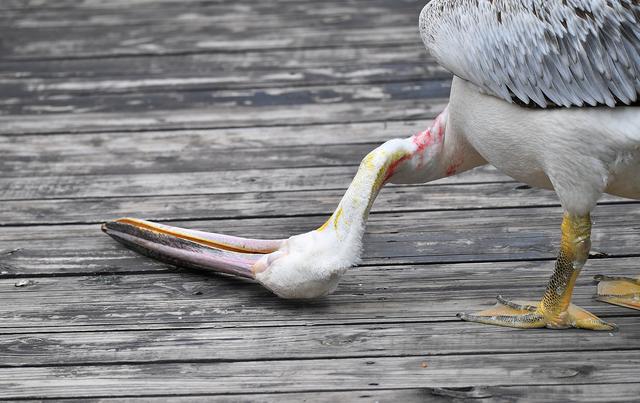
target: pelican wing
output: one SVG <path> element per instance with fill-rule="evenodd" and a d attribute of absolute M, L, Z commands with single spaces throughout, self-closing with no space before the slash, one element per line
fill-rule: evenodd
<path fill-rule="evenodd" d="M 420 30 L 424 43 L 440 64 L 458 76 L 471 82 L 487 92 L 511 102 L 518 101 L 528 104 L 534 103 L 541 107 L 555 105 L 566 106 L 633 104 L 640 95 L 640 0 L 433 0 L 423 10 L 420 17 Z"/>

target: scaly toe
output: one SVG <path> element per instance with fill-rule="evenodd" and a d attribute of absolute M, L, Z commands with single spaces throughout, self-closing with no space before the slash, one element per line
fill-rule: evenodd
<path fill-rule="evenodd" d="M 567 311 L 566 323 L 569 327 L 589 330 L 610 331 L 616 331 L 617 327 L 615 324 L 605 321 L 584 309 L 571 303 Z"/>
<path fill-rule="evenodd" d="M 506 327 L 521 328 L 538 328 L 545 327 L 544 319 L 542 315 L 536 312 L 536 303 L 528 302 L 511 301 L 503 298 L 502 296 L 498 296 L 496 306 L 479 312 L 475 314 L 458 313 L 457 316 L 462 320 L 467 321 Z"/>

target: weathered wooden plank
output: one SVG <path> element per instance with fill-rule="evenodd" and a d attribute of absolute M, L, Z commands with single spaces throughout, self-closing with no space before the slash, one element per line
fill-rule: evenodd
<path fill-rule="evenodd" d="M 437 65 L 420 44 L 390 48 L 364 47 L 337 49 L 302 49 L 229 54 L 222 57 L 216 54 L 198 54 L 174 56 L 142 57 L 129 57 L 43 61 L 12 62 L 0 60 L 0 81 L 5 95 L 4 104 L 9 99 L 35 91 L 59 95 L 104 92 L 159 91 L 170 89 L 188 89 L 209 88 L 214 89 L 295 85 L 329 85 L 387 81 L 408 81 L 428 78 L 440 80 L 451 76 Z"/>
<path fill-rule="evenodd" d="M 364 322 L 374 324 L 415 321 L 426 322 L 457 321 L 455 313 L 483 309 L 495 304 L 495 296 L 501 294 L 509 298 L 536 300 L 542 295 L 553 266 L 551 262 L 503 262 L 448 265 L 369 267 L 362 267 L 347 273 L 335 294 L 322 299 L 310 301 L 290 301 L 279 299 L 260 286 L 244 281 L 202 273 L 184 271 L 172 273 L 33 278 L 23 286 L 17 287 L 18 279 L 0 279 L 0 328 L 3 333 L 32 333 L 36 331 L 50 332 L 61 326 L 65 332 L 72 326 L 79 328 L 91 326 L 90 330 L 112 331 L 112 325 L 121 330 L 143 330 L 147 324 L 168 328 L 207 324 L 238 327 L 283 326 Z M 637 258 L 595 260 L 589 263 L 576 284 L 573 302 L 604 318 L 638 317 L 640 312 L 594 301 L 593 275 L 601 273 L 631 276 L 637 275 Z"/>
<path fill-rule="evenodd" d="M 221 2 L 164 2 L 126 2 L 124 7 L 114 7 L 112 2 L 101 4 L 75 4 L 69 8 L 50 7 L 46 4 L 30 7 L 26 10 L 14 7 L 10 10 L 5 9 L 0 19 L 2 26 L 22 28 L 57 28 L 87 26 L 104 26 L 119 27 L 127 25 L 162 24 L 217 24 L 234 22 L 239 25 L 240 31 L 243 27 L 261 23 L 263 27 L 276 23 L 278 27 L 287 26 L 301 26 L 303 22 L 309 24 L 329 23 L 334 20 L 353 23 L 355 19 L 366 17 L 371 18 L 385 14 L 386 19 L 399 18 L 408 13 L 414 13 L 422 4 L 418 1 L 395 2 L 387 0 L 347 0 L 340 1 L 330 0 L 311 7 L 301 1 L 271 1 L 253 2 L 247 1 Z"/>
<path fill-rule="evenodd" d="M 216 96 L 226 104 L 236 103 L 245 105 L 258 102 L 283 102 L 272 96 L 275 89 L 284 89 L 277 92 L 278 97 L 295 95 L 301 102 L 310 97 L 325 103 L 339 99 L 347 99 L 352 96 L 359 102 L 369 97 L 389 99 L 400 96 L 404 98 L 442 96 L 447 90 L 451 75 L 434 64 L 419 60 L 414 63 L 398 60 L 391 66 L 373 64 L 368 61 L 365 66 L 350 63 L 346 66 L 326 66 L 314 68 L 296 68 L 287 66 L 283 59 L 277 68 L 266 69 L 261 65 L 257 71 L 252 67 L 243 69 L 228 67 L 216 71 L 187 75 L 183 72 L 174 76 L 151 74 L 121 77 L 18 78 L 10 77 L 33 74 L 22 71 L 9 73 L 1 73 L 0 83 L 4 96 L 0 103 L 5 114 L 34 110 L 59 109 L 66 105 L 86 104 L 82 110 L 114 109 L 115 94 L 132 94 L 121 98 L 127 109 L 140 109 L 142 104 L 140 100 L 144 93 L 150 103 L 167 106 L 173 99 L 180 98 L 196 105 L 205 101 L 216 104 Z M 341 88 L 346 85 L 361 85 L 375 83 L 398 87 L 400 82 L 404 90 L 399 94 L 389 94 L 377 88 L 360 89 L 353 95 L 343 96 Z M 239 97 L 237 93 L 224 94 L 218 91 L 237 90 L 263 88 L 253 99 Z M 331 87 L 325 91 L 315 90 L 304 96 L 297 86 Z M 337 88 L 338 92 L 330 96 L 332 91 Z M 111 97 L 97 96 L 110 93 Z M 315 94 L 321 92 L 321 97 Z"/>
<path fill-rule="evenodd" d="M 128 73 L 126 77 L 97 76 L 96 72 L 92 70 L 93 77 L 45 78 L 15 78 L 11 76 L 31 75 L 35 72 L 18 71 L 0 74 L 0 84 L 5 98 L 0 103 L 4 110 L 15 111 L 17 105 L 22 105 L 32 102 L 38 105 L 67 101 L 78 95 L 86 96 L 98 93 L 117 94 L 122 93 L 176 91 L 220 91 L 234 89 L 259 88 L 277 88 L 298 87 L 303 85 L 316 86 L 337 86 L 369 83 L 418 82 L 422 80 L 449 80 L 451 75 L 435 65 L 422 61 L 411 63 L 398 60 L 399 66 L 373 65 L 370 61 L 364 66 L 354 64 L 305 68 L 287 67 L 283 59 L 278 68 L 254 70 L 250 68 L 240 68 L 187 75 L 183 71 L 178 75 L 170 76 L 151 74 L 134 76 Z M 135 101 L 126 101 L 135 106 Z M 53 72 L 46 72 L 52 75 L 57 73 Z M 172 94 L 173 99 L 179 95 Z"/>
<path fill-rule="evenodd" d="M 378 358 L 371 365 L 369 359 L 233 362 L 133 365 L 8 368 L 0 368 L 0 389 L 4 398 L 49 396 L 54 397 L 89 396 L 168 395 L 211 393 L 246 393 L 252 391 L 263 393 L 286 391 L 330 391 L 395 388 L 460 387 L 515 385 L 554 385 L 628 383 L 636 381 L 635 371 L 640 362 L 640 351 L 623 352 L 593 352 L 585 356 L 575 356 L 568 362 L 565 354 L 550 353 L 532 354 L 508 354 L 441 356 Z"/>
<path fill-rule="evenodd" d="M 458 211 L 424 211 L 371 215 L 365 239 L 364 262 L 368 264 L 417 264 L 421 263 L 536 260 L 554 259 L 556 253 L 561 215 L 561 208 L 530 208 L 524 209 L 473 210 L 462 213 Z M 55 226 L 4 227 L 0 234 L 0 248 L 5 251 L 19 250 L 1 257 L 3 275 L 18 276 L 29 276 L 62 274 L 164 270 L 167 266 L 156 264 L 131 252 L 100 232 L 98 225 L 65 225 Z M 594 213 L 596 224 L 592 238 L 594 249 L 614 256 L 637 256 L 639 240 L 640 204 L 624 205 L 602 205 Z M 285 238 L 294 234 L 308 231 L 321 225 L 329 214 L 318 216 L 218 220 L 210 221 L 176 222 L 179 226 L 257 238 Z"/>
<path fill-rule="evenodd" d="M 28 142 L 28 146 L 39 151 L 50 151 L 60 153 L 70 150 L 89 153 L 100 147 L 104 148 L 103 152 L 115 151 L 124 152 L 129 148 L 143 146 L 145 152 L 157 152 L 164 147 L 177 152 L 183 150 L 194 150 L 196 147 L 231 150 L 238 148 L 270 148 L 282 146 L 321 146 L 335 144 L 357 144 L 380 143 L 392 138 L 409 136 L 424 130 L 431 122 L 428 117 L 418 120 L 329 124 L 293 126 L 230 128 L 147 131 L 136 132 L 135 141 L 131 141 L 133 135 L 129 132 L 67 133 L 53 134 L 49 136 L 33 135 L 12 136 L 0 135 L 0 145 L 4 156 L 13 153 L 29 152 L 25 150 L 18 150 L 22 141 Z"/>
<path fill-rule="evenodd" d="M 36 113 L 55 113 L 74 112 L 78 113 L 147 112 L 157 110 L 208 109 L 215 114 L 218 108 L 237 108 L 236 113 L 241 112 L 244 107 L 256 108 L 265 107 L 272 108 L 292 106 L 298 108 L 308 105 L 346 104 L 355 109 L 360 104 L 385 101 L 391 109 L 396 101 L 414 100 L 437 103 L 448 96 L 450 91 L 450 80 L 445 80 L 430 80 L 351 85 L 311 86 L 279 88 L 213 90 L 205 90 L 150 92 L 136 92 L 117 94 L 96 94 L 75 96 L 71 94 L 60 96 L 37 92 L 33 96 L 20 100 L 21 94 L 16 94 L 18 98 L 13 98 L 3 106 L 5 115 L 16 115 Z"/>
<path fill-rule="evenodd" d="M 624 346 L 624 350 L 640 350 L 639 326 L 640 317 L 614 318 L 620 330 L 613 335 L 606 332 L 551 332 L 547 330 L 521 331 L 462 322 L 403 323 L 395 324 L 276 327 L 187 329 L 171 330 L 50 333 L 7 335 L 0 336 L 0 367 L 75 365 L 119 363 L 185 362 L 207 360 L 241 361 L 268 360 L 281 358 L 300 359 L 406 356 L 541 352 L 565 352 L 616 351 Z"/>
<path fill-rule="evenodd" d="M 254 192 L 208 195 L 149 196 L 125 197 L 104 197 L 98 198 L 15 201 L 0 201 L 0 226 L 23 225 L 100 223 L 111 220 L 115 217 L 138 216 L 157 221 L 172 221 L 206 219 L 273 217 L 282 217 L 308 215 L 327 215 L 334 210 L 343 194 L 344 189 L 327 189 L 289 192 Z M 411 211 L 531 207 L 556 207 L 560 204 L 556 195 L 549 191 L 523 188 L 519 183 L 506 182 L 500 183 L 449 185 L 388 186 L 377 198 L 371 213 L 399 213 Z M 606 195 L 603 199 L 606 203 L 631 203 L 623 199 Z"/>
<path fill-rule="evenodd" d="M 112 172 L 132 173 L 151 172 L 206 171 L 251 168 L 323 165 L 358 165 L 361 158 L 368 152 L 386 140 L 398 137 L 406 137 L 423 130 L 430 123 L 422 121 L 344 124 L 336 125 L 292 126 L 258 128 L 140 132 L 133 135 L 128 132 L 117 132 L 82 134 L 0 136 L 0 169 L 4 176 L 36 176 L 103 173 Z"/>
<path fill-rule="evenodd" d="M 102 10 L 114 8 L 121 8 L 125 6 L 140 5 L 151 7 L 158 6 L 165 7 L 170 6 L 175 3 L 186 3 L 195 6 L 207 6 L 213 4 L 223 4 L 228 0 L 110 0 L 108 3 L 100 0 L 58 0 L 54 3 L 47 0 L 3 0 L 0 10 L 15 9 L 24 9 L 31 10 L 35 9 L 60 10 L 68 12 L 77 9 L 89 9 Z M 275 6 L 279 5 L 294 4 L 303 2 L 306 0 L 264 0 L 263 3 L 269 4 Z M 364 0 L 345 0 L 346 4 Z"/>
<path fill-rule="evenodd" d="M 358 16 L 378 16 L 392 12 L 387 18 L 397 18 L 420 7 L 420 3 L 416 1 L 393 2 L 388 0 L 372 0 L 365 2 L 361 0 L 336 1 L 330 0 L 313 8 L 301 1 L 283 1 L 273 2 L 265 1 L 258 3 L 248 1 L 226 2 L 214 2 L 195 4 L 188 2 L 167 2 L 160 4 L 127 3 L 127 8 L 110 6 L 61 8 L 41 7 L 25 10 L 6 10 L 0 21 L 14 27 L 36 27 L 39 22 L 44 27 L 88 26 L 92 17 L 96 19 L 96 26 L 123 26 L 137 24 L 141 25 L 153 23 L 157 24 L 215 22 L 222 23 L 239 22 L 239 30 L 258 21 L 262 17 L 267 27 L 276 22 L 283 26 L 300 26 L 299 21 L 287 20 L 292 17 L 322 20 L 315 21 L 315 25 L 333 23 L 332 19 L 338 19 L 341 23 L 357 21 Z M 361 7 L 364 3 L 371 7 Z M 355 19 L 348 19 L 352 14 Z M 247 17 L 244 22 L 241 17 Z"/>
<path fill-rule="evenodd" d="M 206 23 L 202 24 L 125 26 L 116 31 L 109 27 L 39 28 L 13 28 L 4 30 L 3 34 L 6 38 L 4 49 L 6 60 L 40 60 L 66 58 L 83 58 L 140 54 L 149 55 L 182 54 L 186 53 L 255 51 L 262 49 L 277 49 L 360 46 L 370 44 L 378 46 L 392 46 L 419 43 L 417 21 L 418 12 L 405 15 L 404 21 L 394 20 L 391 24 L 384 21 L 384 17 L 364 19 L 360 25 L 336 23 L 318 26 L 284 27 L 275 31 L 272 27 L 249 26 L 240 32 L 233 24 L 226 26 L 219 24 L 212 26 Z"/>
<path fill-rule="evenodd" d="M 278 192 L 320 189 L 346 189 L 357 170 L 357 166 L 337 166 L 333 167 L 316 167 L 273 169 L 256 169 L 209 172 L 169 172 L 146 174 L 37 176 L 0 178 L 0 200 L 105 197 L 121 196 L 180 195 L 184 194 L 197 195 L 208 195 L 253 192 Z M 496 182 L 512 182 L 512 179 L 490 167 L 482 167 L 462 174 L 435 181 L 431 184 L 448 184 Z"/>
<path fill-rule="evenodd" d="M 4 177 L 17 176 L 28 176 L 71 175 L 168 172 L 213 171 L 223 170 L 347 165 L 356 166 L 367 153 L 386 140 L 397 137 L 406 137 L 423 130 L 430 123 L 422 121 L 371 123 L 309 126 L 177 131 L 155 131 L 132 134 L 125 132 L 79 134 L 0 136 L 0 168 Z"/>
<path fill-rule="evenodd" d="M 449 96 L 451 82 L 447 80 L 427 80 L 412 82 L 395 82 L 374 84 L 315 86 L 276 88 L 216 90 L 196 90 L 177 92 L 166 91 L 158 92 L 83 95 L 77 97 L 70 94 L 61 97 L 56 95 L 48 96 L 44 93 L 37 92 L 36 96 L 6 103 L 3 108 L 6 115 L 16 115 L 43 112 L 66 112 L 75 111 L 79 113 L 118 112 L 133 112 L 208 108 L 214 111 L 219 107 L 238 107 L 241 111 L 243 106 L 260 107 L 281 107 L 309 105 L 346 104 L 355 106 L 359 103 L 382 101 L 389 102 L 389 108 L 393 108 L 393 101 L 418 100 L 432 100 L 438 102 Z"/>
<path fill-rule="evenodd" d="M 382 100 L 351 103 L 328 103 L 296 104 L 289 98 L 290 105 L 264 106 L 248 106 L 238 105 L 230 106 L 218 105 L 214 108 L 193 108 L 189 109 L 141 111 L 136 113 L 128 112 L 121 106 L 119 113 L 89 113 L 71 104 L 52 111 L 40 110 L 39 113 L 54 112 L 56 114 L 6 115 L 0 115 L 0 134 L 10 134 L 123 131 L 145 131 L 157 129 L 194 129 L 269 126 L 302 125 L 363 122 L 377 122 L 405 120 L 427 120 L 432 119 L 443 110 L 447 103 L 446 99 L 415 99 L 386 102 Z"/>
<path fill-rule="evenodd" d="M 215 402 L 271 402 L 275 401 L 284 403 L 295 402 L 324 402 L 328 403 L 341 402 L 421 402 L 429 401 L 439 403 L 449 402 L 453 400 L 480 399 L 484 402 L 529 402 L 536 401 L 540 402 L 563 401 L 598 402 L 625 402 L 634 401 L 640 393 L 640 385 L 636 383 L 611 383 L 609 384 L 579 385 L 575 384 L 567 385 L 490 386 L 476 386 L 459 388 L 429 388 L 378 390 L 368 389 L 340 392 L 275 393 L 271 394 L 208 395 L 188 396 L 171 396 L 171 400 L 179 403 L 198 402 L 205 400 Z M 115 400 L 122 402 L 164 402 L 168 397 L 121 398 L 101 398 L 100 401 L 109 402 Z"/>
<path fill-rule="evenodd" d="M 357 166 L 362 158 L 379 144 L 375 143 L 365 144 L 327 145 L 322 147 L 288 146 L 265 148 L 215 150 L 202 143 L 198 144 L 159 142 L 146 151 L 146 146 L 136 140 L 130 143 L 129 150 L 111 150 L 105 145 L 82 151 L 66 141 L 73 138 L 67 136 L 62 142 L 68 144 L 67 149 L 60 152 L 40 150 L 30 142 L 15 142 L 25 144 L 25 148 L 17 148 L 15 152 L 0 150 L 3 156 L 0 166 L 4 178 L 13 177 L 72 175 L 123 175 L 176 172 L 205 172 L 234 171 L 246 169 L 250 160 L 252 169 L 295 168 L 318 167 Z M 57 145 L 51 142 L 52 150 Z"/>
<path fill-rule="evenodd" d="M 174 3 L 178 0 L 112 0 L 108 2 L 91 0 L 59 0 L 55 2 L 51 2 L 47 0 L 4 0 L 0 6 L 0 10 L 25 10 L 29 11 L 33 9 L 39 8 L 68 11 L 80 8 L 98 9 L 99 10 L 113 8 L 117 8 L 133 4 L 145 4 L 150 6 L 157 5 L 165 5 Z M 197 4 L 219 3 L 225 0 L 180 0 L 186 3 Z M 287 2 L 291 0 L 264 0 L 272 2 Z"/>
<path fill-rule="evenodd" d="M 117 30 L 101 24 L 72 25 L 67 27 L 43 23 L 36 18 L 19 19 L 3 33 L 7 40 L 4 47 L 6 58 L 20 59 L 50 57 L 81 57 L 120 54 L 161 54 L 173 52 L 255 49 L 274 47 L 345 46 L 364 43 L 389 44 L 405 43 L 417 40 L 417 26 L 416 19 L 422 5 L 419 1 L 401 3 L 385 1 L 375 2 L 369 7 L 342 5 L 337 10 L 334 3 L 319 3 L 310 8 L 307 4 L 292 4 L 278 7 L 260 2 L 247 2 L 245 7 L 234 5 L 216 5 L 209 15 L 204 8 L 183 13 L 165 13 L 164 21 L 135 21 L 127 23 L 122 11 L 112 17 L 121 22 Z M 90 16 L 109 18 L 109 12 L 99 11 L 85 16 L 84 20 L 91 20 Z M 140 13 L 146 11 L 148 16 L 154 16 L 154 12 L 140 7 Z"/>

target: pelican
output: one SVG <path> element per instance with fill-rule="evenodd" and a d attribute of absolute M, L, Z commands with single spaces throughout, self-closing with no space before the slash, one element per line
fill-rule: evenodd
<path fill-rule="evenodd" d="M 103 224 L 103 230 L 115 239 L 143 253 L 178 265 L 212 270 L 255 280 L 282 298 L 301 299 L 321 297 L 335 290 L 342 275 L 359 262 L 365 225 L 372 205 L 383 184 L 425 183 L 489 164 L 515 179 L 535 187 L 554 190 L 564 210 L 559 251 L 553 274 L 540 301 L 514 301 L 499 297 L 496 306 L 476 313 L 457 314 L 462 320 L 520 328 L 577 328 L 612 331 L 616 326 L 571 303 L 575 282 L 590 253 L 591 211 L 604 193 L 640 200 L 640 0 L 433 0 L 422 9 L 419 21 L 420 36 L 431 55 L 454 76 L 448 105 L 427 129 L 410 137 L 389 140 L 368 154 L 333 214 L 320 228 L 282 240 L 258 240 L 183 229 L 128 217 Z M 640 310 L 640 279 L 599 275 L 598 300 Z"/>

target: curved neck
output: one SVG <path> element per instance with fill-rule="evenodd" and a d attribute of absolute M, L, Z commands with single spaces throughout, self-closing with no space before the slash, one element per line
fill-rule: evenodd
<path fill-rule="evenodd" d="M 467 151 L 470 147 L 461 137 L 447 130 L 449 115 L 446 108 L 433 122 L 428 129 L 409 138 L 390 140 L 369 153 L 362 161 L 356 175 L 332 216 L 317 230 L 336 237 L 342 244 L 359 250 L 369 212 L 377 195 L 384 184 L 388 182 L 399 184 L 416 183 L 424 183 L 456 174 L 480 165 L 481 161 L 474 157 L 468 158 Z"/>

